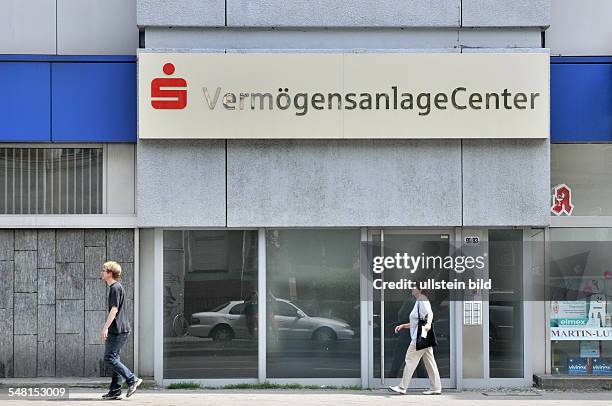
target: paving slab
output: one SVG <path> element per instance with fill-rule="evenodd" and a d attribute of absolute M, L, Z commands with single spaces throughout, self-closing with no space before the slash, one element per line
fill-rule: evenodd
<path fill-rule="evenodd" d="M 207 405 L 216 406 L 221 405 L 275 405 L 309 406 L 330 405 L 436 405 L 469 406 L 475 405 L 516 406 L 536 405 L 541 406 L 579 405 L 597 406 L 610 405 L 612 400 L 612 392 L 551 392 L 539 391 L 537 396 L 525 396 L 526 389 L 502 396 L 493 397 L 485 395 L 480 391 L 446 392 L 439 396 L 426 396 L 416 392 L 404 396 L 392 394 L 385 390 L 343 391 L 339 390 L 173 390 L 141 390 L 128 399 L 121 400 L 132 405 L 169 405 L 194 406 Z M 91 401 L 99 401 L 103 391 L 77 388 L 70 391 L 69 405 L 91 405 Z M 6 395 L 7 389 L 2 389 L 0 397 L 3 405 L 24 405 L 21 400 L 8 399 Z M 34 400 L 27 405 L 49 405 L 48 400 Z"/>

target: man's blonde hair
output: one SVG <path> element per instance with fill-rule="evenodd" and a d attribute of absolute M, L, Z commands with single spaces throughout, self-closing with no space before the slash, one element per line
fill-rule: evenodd
<path fill-rule="evenodd" d="M 115 261 L 108 261 L 103 264 L 103 269 L 107 272 L 111 272 L 113 276 L 114 279 L 119 280 L 121 276 L 122 270 L 120 265 Z"/>

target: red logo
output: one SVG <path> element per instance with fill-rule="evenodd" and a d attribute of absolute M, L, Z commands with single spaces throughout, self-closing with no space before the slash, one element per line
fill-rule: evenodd
<path fill-rule="evenodd" d="M 151 104 L 154 109 L 184 109 L 187 104 L 187 83 L 185 79 L 181 78 L 175 78 L 164 77 L 153 79 L 151 83 Z M 172 75 L 175 71 L 175 66 L 171 63 L 166 63 L 163 67 L 163 72 L 167 75 Z M 153 98 L 164 98 L 164 100 L 153 100 Z"/>
<path fill-rule="evenodd" d="M 564 213 L 568 215 L 572 213 L 574 206 L 571 202 L 571 188 L 564 184 L 554 186 L 553 192 L 553 196 L 551 210 L 554 214 L 558 216 Z"/>

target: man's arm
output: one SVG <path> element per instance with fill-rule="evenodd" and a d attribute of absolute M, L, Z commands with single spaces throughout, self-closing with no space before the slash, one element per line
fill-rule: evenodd
<path fill-rule="evenodd" d="M 117 307 L 113 306 L 110 310 L 105 323 L 102 330 L 101 337 L 104 342 L 107 338 L 108 334 L 108 330 L 110 326 L 114 320 L 118 311 Z"/>

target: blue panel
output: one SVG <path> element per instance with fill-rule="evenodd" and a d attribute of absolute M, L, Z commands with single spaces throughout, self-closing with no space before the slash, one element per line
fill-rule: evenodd
<path fill-rule="evenodd" d="M 53 142 L 136 142 L 137 135 L 136 112 L 136 65 L 132 63 L 61 63 L 52 63 L 52 97 L 53 103 L 52 134 Z"/>
<path fill-rule="evenodd" d="M 0 54 L 0 61 L 19 62 L 136 62 L 136 56 L 132 55 L 53 55 L 31 54 Z"/>
<path fill-rule="evenodd" d="M 554 64 L 563 63 L 612 63 L 612 56 L 551 56 L 551 63 L 556 63 Z"/>
<path fill-rule="evenodd" d="M 51 137 L 50 132 L 50 63 L 40 62 L 33 63 L 27 62 L 0 62 L 0 84 L 2 88 L 0 99 L 0 142 L 49 142 Z"/>
<path fill-rule="evenodd" d="M 583 58 L 579 60 L 573 59 L 561 58 L 558 62 L 551 65 L 551 142 L 612 142 L 612 63 L 604 59 L 590 60 Z"/>

